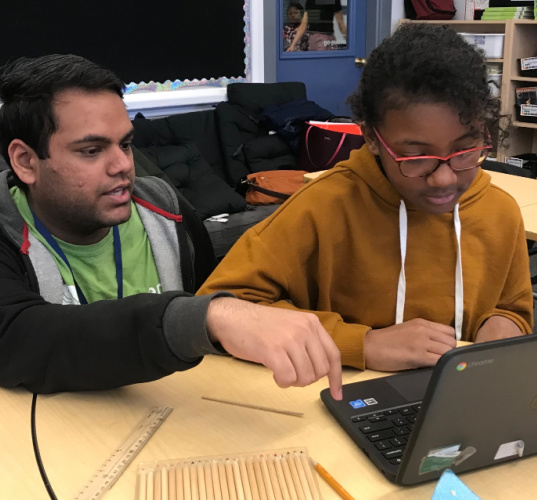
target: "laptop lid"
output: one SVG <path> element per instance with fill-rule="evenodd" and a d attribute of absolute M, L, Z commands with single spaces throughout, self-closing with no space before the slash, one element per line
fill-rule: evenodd
<path fill-rule="evenodd" d="M 344 385 L 342 402 L 333 400 L 327 390 L 321 391 L 321 398 L 334 417 L 388 479 L 401 485 L 410 485 L 437 479 L 447 467 L 457 474 L 502 463 L 537 453 L 537 334 L 472 345 L 451 350 L 442 357 L 433 369 L 404 372 L 395 375 Z M 407 442 L 397 459 L 398 446 L 379 451 L 377 437 L 383 437 L 386 421 L 395 418 L 391 413 L 404 405 L 410 405 L 408 412 L 419 409 L 418 413 L 399 418 L 416 419 L 412 429 L 400 439 Z M 398 430 L 411 429 L 409 424 L 400 426 Z"/>

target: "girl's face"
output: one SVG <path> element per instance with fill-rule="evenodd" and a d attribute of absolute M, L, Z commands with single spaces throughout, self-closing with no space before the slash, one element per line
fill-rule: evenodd
<path fill-rule="evenodd" d="M 288 19 L 293 22 L 299 22 L 301 19 L 301 14 L 300 10 L 295 7 L 289 7 L 288 12 Z"/>
<path fill-rule="evenodd" d="M 376 129 L 389 148 L 399 157 L 429 155 L 445 157 L 458 151 L 484 145 L 484 136 L 476 137 L 476 130 L 484 130 L 484 124 L 476 122 L 469 125 L 461 124 L 458 113 L 445 104 L 430 103 L 410 104 L 405 108 L 386 111 L 382 124 Z M 435 171 L 424 177 L 406 177 L 401 174 L 398 164 L 379 141 L 371 127 L 365 127 L 364 137 L 372 154 L 380 157 L 386 177 L 400 194 L 416 208 L 428 213 L 437 214 L 451 212 L 461 196 L 470 186 L 478 172 L 478 168 L 456 172 L 446 163 L 441 163 Z"/>

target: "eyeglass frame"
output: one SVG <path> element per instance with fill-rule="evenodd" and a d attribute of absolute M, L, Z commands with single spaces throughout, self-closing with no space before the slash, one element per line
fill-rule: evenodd
<path fill-rule="evenodd" d="M 444 162 L 450 167 L 453 172 L 459 172 L 471 170 L 481 166 L 488 156 L 488 152 L 493 146 L 491 144 L 459 151 L 444 157 L 432 155 L 427 155 L 403 157 L 398 157 L 385 142 L 375 127 L 372 128 L 375 134 L 388 153 L 398 165 L 401 175 L 407 178 L 412 178 L 425 177 L 434 173 Z M 418 160 L 420 159 L 434 159 L 438 160 L 438 165 L 431 171 L 421 175 L 413 176 L 405 175 L 401 169 L 401 163 L 410 160 Z M 451 166 L 450 160 L 454 157 L 474 151 L 481 151 L 483 150 L 487 151 L 482 160 L 474 166 L 461 169 L 456 169 Z M 487 141 L 491 143 L 491 136 L 487 129 Z"/>

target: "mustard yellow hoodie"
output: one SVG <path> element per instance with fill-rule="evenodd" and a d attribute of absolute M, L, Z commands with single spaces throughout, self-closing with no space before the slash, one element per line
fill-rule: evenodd
<path fill-rule="evenodd" d="M 364 336 L 368 330 L 395 325 L 398 283 L 401 265 L 399 214 L 401 197 L 383 174 L 366 145 L 349 158 L 298 191 L 273 215 L 246 232 L 233 247 L 197 293 L 205 294 L 225 289 L 246 300 L 278 307 L 314 311 L 341 350 L 342 364 L 364 369 L 363 349 Z M 514 321 L 524 333 L 530 333 L 533 322 L 533 303 L 526 241 L 520 210 L 510 195 L 490 183 L 490 175 L 480 170 L 471 186 L 459 200 L 464 307 L 461 338 L 472 342 L 484 320 L 494 315 L 502 315 Z M 454 326 L 455 308 L 455 271 L 457 256 L 457 244 L 452 213 L 433 215 L 415 210 L 407 204 L 408 230 L 405 266 L 406 282 L 404 321 L 419 318 Z"/>

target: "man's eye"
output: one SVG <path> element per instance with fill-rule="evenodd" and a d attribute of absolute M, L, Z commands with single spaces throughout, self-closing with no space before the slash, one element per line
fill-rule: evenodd
<path fill-rule="evenodd" d="M 94 156 L 100 152 L 100 148 L 94 147 L 90 147 L 92 148 L 86 148 L 80 151 L 85 156 Z"/>
<path fill-rule="evenodd" d="M 121 149 L 123 149 L 125 151 L 129 151 L 131 148 L 131 142 L 127 142 L 120 145 Z"/>

